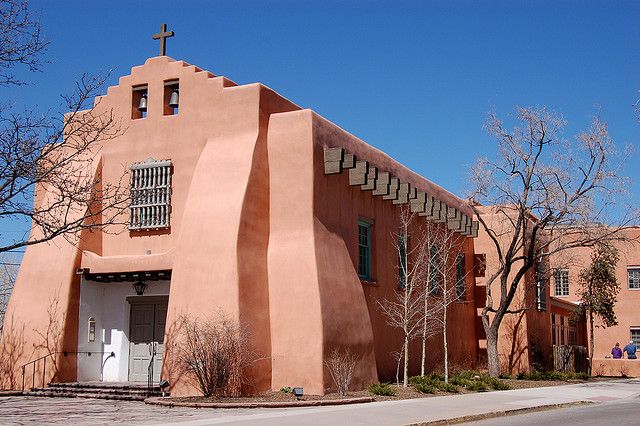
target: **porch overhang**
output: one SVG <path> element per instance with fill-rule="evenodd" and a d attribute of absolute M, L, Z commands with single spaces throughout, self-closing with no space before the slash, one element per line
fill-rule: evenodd
<path fill-rule="evenodd" d="M 123 256 L 101 256 L 89 251 L 83 251 L 82 256 L 81 265 L 77 273 L 83 275 L 88 279 L 101 282 L 114 282 L 144 280 L 163 280 L 170 279 L 173 261 L 172 251 L 158 254 Z"/>

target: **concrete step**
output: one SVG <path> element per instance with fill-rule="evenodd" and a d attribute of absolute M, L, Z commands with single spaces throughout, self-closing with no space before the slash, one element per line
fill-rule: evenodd
<path fill-rule="evenodd" d="M 46 387 L 38 388 L 33 388 L 25 394 L 29 396 L 50 397 L 85 398 L 91 398 L 134 401 L 142 401 L 149 397 L 160 396 L 163 394 L 157 385 L 148 390 L 146 385 L 141 384 L 119 383 L 107 383 L 91 382 L 87 383 L 79 382 L 72 382 L 68 383 L 49 383 Z"/>

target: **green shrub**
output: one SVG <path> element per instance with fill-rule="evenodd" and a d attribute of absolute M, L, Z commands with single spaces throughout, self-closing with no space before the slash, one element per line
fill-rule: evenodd
<path fill-rule="evenodd" d="M 513 378 L 511 374 L 507 373 L 502 373 L 497 377 L 500 379 L 511 379 Z"/>
<path fill-rule="evenodd" d="M 486 391 L 490 389 L 497 390 L 505 390 L 510 389 L 510 386 L 499 379 L 493 377 L 485 373 L 480 373 L 473 371 L 464 371 L 452 377 L 450 383 L 454 385 L 463 387 L 471 391 Z"/>
<path fill-rule="evenodd" d="M 281 393 L 292 393 L 292 388 L 290 387 L 282 387 L 280 390 Z"/>
<path fill-rule="evenodd" d="M 552 371 L 544 372 L 535 371 L 528 373 L 522 373 L 518 374 L 517 379 L 520 380 L 527 380 L 538 381 L 542 380 L 553 381 L 581 380 L 589 380 L 589 375 L 585 373 L 578 373 L 570 372 L 564 373 L 556 371 Z"/>
<path fill-rule="evenodd" d="M 477 381 L 469 381 L 469 383 L 467 387 L 466 385 L 466 389 L 471 391 L 478 392 L 485 392 L 489 390 L 489 389 L 485 382 L 480 381 L 476 380 Z"/>
<path fill-rule="evenodd" d="M 368 388 L 369 392 L 375 395 L 384 396 L 393 396 L 396 394 L 396 390 L 392 386 L 387 383 L 374 383 Z"/>
<path fill-rule="evenodd" d="M 498 379 L 489 376 L 489 378 L 488 383 L 493 390 L 508 390 L 512 388 L 506 383 Z"/>
<path fill-rule="evenodd" d="M 417 383 L 413 385 L 416 390 L 422 393 L 431 394 L 435 393 L 437 389 L 436 388 L 436 387 L 431 384 L 427 383 Z"/>
<path fill-rule="evenodd" d="M 439 390 L 450 393 L 458 393 L 459 391 L 458 387 L 455 385 L 451 383 L 447 383 L 443 381 L 437 381 L 435 385 Z"/>

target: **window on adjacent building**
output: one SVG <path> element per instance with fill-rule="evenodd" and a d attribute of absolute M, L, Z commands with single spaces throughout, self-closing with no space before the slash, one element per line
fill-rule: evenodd
<path fill-rule="evenodd" d="M 640 289 L 640 267 L 635 267 L 637 268 L 628 268 L 628 288 L 631 289 Z"/>
<path fill-rule="evenodd" d="M 456 296 L 458 300 L 466 300 L 465 265 L 465 259 L 464 254 L 458 254 L 456 261 Z"/>
<path fill-rule="evenodd" d="M 365 280 L 369 280 L 371 277 L 371 224 L 361 219 L 358 223 L 358 250 L 359 248 L 358 257 L 358 273 L 360 277 Z"/>
<path fill-rule="evenodd" d="M 570 321 L 569 323 L 568 332 L 568 344 L 571 345 L 577 345 L 577 328 L 575 324 Z"/>
<path fill-rule="evenodd" d="M 567 269 L 556 269 L 554 274 L 555 284 L 555 296 L 569 296 L 569 274 Z"/>
<path fill-rule="evenodd" d="M 630 337 L 633 342 L 636 346 L 640 346 L 640 327 L 632 327 L 630 330 Z"/>
<path fill-rule="evenodd" d="M 96 338 L 96 328 L 95 319 L 91 316 L 88 320 L 88 342 L 94 342 Z"/>
<path fill-rule="evenodd" d="M 429 293 L 436 295 L 440 294 L 441 272 L 439 262 L 439 247 L 435 244 L 430 246 L 429 260 L 430 264 L 429 269 Z"/>
<path fill-rule="evenodd" d="M 168 228 L 170 224 L 171 178 L 171 160 L 156 160 L 151 158 L 143 162 L 131 165 L 131 174 L 130 189 L 131 197 L 129 230 L 142 230 Z"/>
<path fill-rule="evenodd" d="M 400 288 L 405 288 L 407 284 L 407 265 L 408 267 L 407 256 L 408 251 L 407 248 L 408 240 L 407 235 L 401 233 L 398 237 L 397 246 L 399 258 L 398 261 L 398 284 Z"/>
<path fill-rule="evenodd" d="M 538 310 L 542 311 L 546 310 L 547 306 L 546 287 L 547 289 L 547 280 L 542 262 L 539 262 L 536 266 L 535 276 L 536 280 L 536 306 Z"/>

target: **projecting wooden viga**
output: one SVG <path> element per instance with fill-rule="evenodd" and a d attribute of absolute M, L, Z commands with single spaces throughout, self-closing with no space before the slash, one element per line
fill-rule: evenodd
<path fill-rule="evenodd" d="M 457 209 L 446 204 L 427 192 L 419 190 L 408 183 L 401 181 L 387 172 L 370 165 L 368 161 L 357 160 L 354 154 L 347 153 L 343 148 L 324 148 L 324 168 L 325 174 L 339 174 L 345 170 L 349 170 L 349 184 L 353 186 L 360 186 L 361 190 L 371 191 L 373 196 L 381 196 L 384 200 L 388 200 L 395 204 L 402 204 L 409 203 L 411 211 L 428 220 L 438 223 L 446 223 L 448 228 L 469 237 L 478 237 L 478 223 Z"/>

